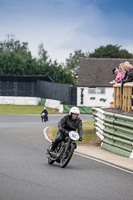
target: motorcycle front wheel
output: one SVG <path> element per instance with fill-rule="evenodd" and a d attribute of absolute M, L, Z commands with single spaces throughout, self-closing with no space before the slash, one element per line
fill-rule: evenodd
<path fill-rule="evenodd" d="M 52 165 L 55 161 L 54 161 L 49 158 L 48 159 L 48 164 Z"/>
<path fill-rule="evenodd" d="M 49 158 L 50 155 L 50 150 L 52 146 L 51 144 L 47 150 L 47 154 L 49 155 L 47 158 L 48 158 L 48 164 L 52 165 L 55 161 L 55 160 L 50 159 L 50 157 Z"/>
<path fill-rule="evenodd" d="M 63 153 L 60 163 L 61 168 L 65 168 L 69 162 L 73 154 L 75 147 L 75 146 L 72 142 L 66 152 Z"/>

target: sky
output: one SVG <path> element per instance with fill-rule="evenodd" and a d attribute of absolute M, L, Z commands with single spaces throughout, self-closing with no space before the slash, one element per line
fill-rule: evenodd
<path fill-rule="evenodd" d="M 121 46 L 122 49 L 126 49 L 131 53 L 133 53 L 133 0 L 0 0 L 0 41 L 5 41 L 8 35 L 15 35 L 15 38 L 21 42 L 28 42 L 28 47 L 31 52 L 33 57 L 37 57 L 38 53 L 38 48 L 39 44 L 43 43 L 44 47 L 52 61 L 57 60 L 58 63 L 65 62 L 66 58 L 69 58 L 70 53 L 74 54 L 74 50 L 82 50 L 82 52 L 92 52 L 101 46 L 105 46 L 109 44 Z"/>

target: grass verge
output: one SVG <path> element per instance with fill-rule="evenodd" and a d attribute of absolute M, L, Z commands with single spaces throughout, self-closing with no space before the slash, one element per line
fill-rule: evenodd
<path fill-rule="evenodd" d="M 40 106 L 24 105 L 10 105 L 0 104 L 0 114 L 40 114 L 42 111 L 44 107 L 45 106 Z M 57 114 L 58 112 L 58 110 L 57 109 L 47 108 L 48 113 L 51 114 Z"/>
<path fill-rule="evenodd" d="M 83 138 L 82 142 L 77 141 L 78 144 L 89 144 L 90 142 L 93 143 L 92 141 L 95 141 L 96 144 L 97 142 L 96 140 L 97 136 L 94 129 L 95 128 L 94 125 L 94 121 L 86 121 L 88 122 L 83 122 L 83 133 L 82 140 Z M 51 139 L 54 140 L 57 134 L 58 128 L 57 126 L 56 126 L 52 128 L 52 132 Z"/>

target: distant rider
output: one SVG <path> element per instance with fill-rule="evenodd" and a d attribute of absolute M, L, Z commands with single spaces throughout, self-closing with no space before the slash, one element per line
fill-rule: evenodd
<path fill-rule="evenodd" d="M 47 122 L 48 120 L 48 110 L 47 112 L 46 107 L 44 107 L 43 111 L 41 113 L 42 123 L 44 120 L 45 118 Z"/>
<path fill-rule="evenodd" d="M 72 107 L 69 112 L 69 114 L 65 116 L 59 121 L 58 125 L 59 131 L 58 129 L 57 135 L 55 140 L 52 144 L 51 150 L 50 150 L 51 152 L 54 151 L 57 146 L 57 144 L 63 140 L 68 134 L 71 131 L 76 131 L 76 129 L 78 129 L 79 139 L 81 142 L 82 140 L 82 136 L 83 132 L 82 125 L 82 121 L 79 117 L 80 111 L 77 107 Z"/>

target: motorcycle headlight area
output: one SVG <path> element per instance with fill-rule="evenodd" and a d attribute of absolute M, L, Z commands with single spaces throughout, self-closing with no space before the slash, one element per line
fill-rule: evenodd
<path fill-rule="evenodd" d="M 69 133 L 69 137 L 73 140 L 79 140 L 79 134 L 78 133 L 74 131 L 70 131 Z"/>

